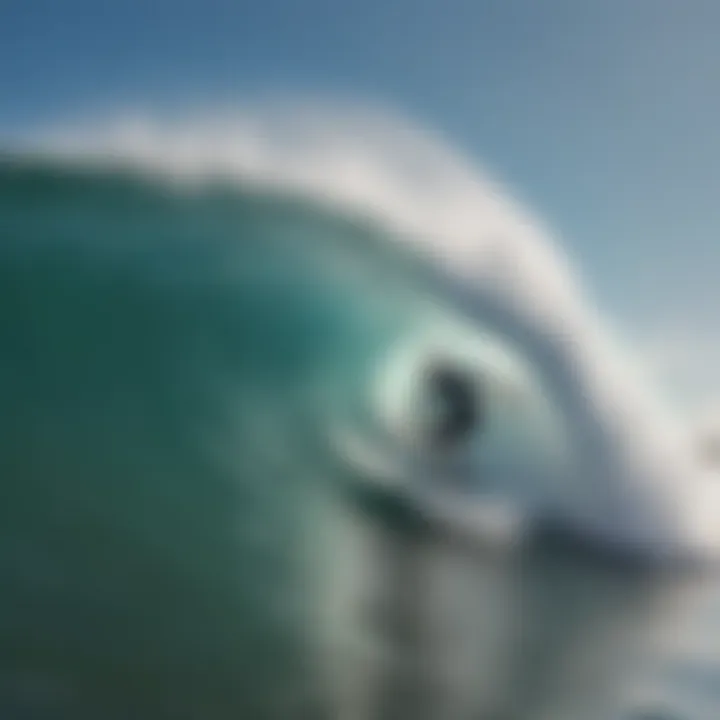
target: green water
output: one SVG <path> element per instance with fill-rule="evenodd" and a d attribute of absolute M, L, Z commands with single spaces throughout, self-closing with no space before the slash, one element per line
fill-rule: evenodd
<path fill-rule="evenodd" d="M 0 703 L 3 720 L 81 718 L 224 720 L 241 718 L 458 719 L 609 720 L 616 713 L 680 701 L 684 718 L 716 718 L 720 697 L 707 699 L 712 680 L 686 696 L 664 677 L 657 644 L 662 628 L 697 616 L 697 596 L 714 597 L 706 582 L 646 574 L 552 542 L 533 549 L 470 550 L 377 511 L 360 510 L 341 490 L 359 471 L 328 444 L 328 427 L 343 418 L 369 428 L 374 424 L 368 394 L 388 349 L 430 317 L 410 271 L 374 227 L 288 198 L 220 184 L 198 188 L 171 185 L 123 172 L 7 158 L 0 163 Z M 354 639 L 323 651 L 326 599 L 340 596 L 340 632 Z M 671 663 L 676 684 L 686 677 Z"/>

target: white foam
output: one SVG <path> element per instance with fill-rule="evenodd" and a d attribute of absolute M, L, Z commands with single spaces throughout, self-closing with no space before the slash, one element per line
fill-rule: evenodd
<path fill-rule="evenodd" d="M 440 138 L 386 112 L 355 106 L 277 104 L 267 107 L 209 113 L 169 121 L 138 113 L 108 122 L 90 122 L 32 137 L 34 147 L 89 159 L 115 159 L 193 183 L 211 175 L 236 178 L 263 186 L 302 193 L 319 201 L 371 216 L 412 250 L 425 255 L 437 270 L 438 290 L 480 324 L 499 312 L 509 336 L 523 345 L 557 397 L 576 436 L 582 471 L 576 482 L 587 484 L 586 502 L 560 509 L 592 534 L 660 550 L 700 552 L 720 550 L 720 498 L 713 479 L 699 467 L 685 433 L 626 358 L 600 316 L 583 293 L 569 263 L 537 221 Z"/>

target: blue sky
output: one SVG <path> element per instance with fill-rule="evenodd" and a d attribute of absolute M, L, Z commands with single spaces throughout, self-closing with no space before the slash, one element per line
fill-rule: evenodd
<path fill-rule="evenodd" d="M 383 102 L 437 128 L 511 184 L 554 227 L 581 264 L 596 296 L 632 333 L 663 335 L 666 346 L 685 334 L 720 348 L 715 311 L 720 304 L 720 201 L 720 4 L 715 0 L 265 0 L 225 2 L 218 0 L 0 0 L 0 128 L 12 129 L 110 106 L 226 102 L 266 92 L 361 97 Z M 716 366 L 703 355 L 706 375 Z"/>

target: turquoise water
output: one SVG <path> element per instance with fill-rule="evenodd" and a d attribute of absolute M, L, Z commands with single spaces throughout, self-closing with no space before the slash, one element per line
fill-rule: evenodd
<path fill-rule="evenodd" d="M 334 263 L 324 271 L 305 248 L 336 233 L 337 219 L 318 217 L 290 202 L 218 189 L 187 196 L 120 174 L 93 173 L 7 161 L 0 169 L 2 393 L 3 664 L 10 703 L 19 686 L 48 683 L 60 696 L 60 709 L 89 706 L 99 716 L 237 717 L 255 702 L 247 688 L 269 676 L 274 679 L 259 699 L 299 693 L 281 666 L 293 662 L 302 631 L 299 550 L 313 497 L 328 479 L 330 461 L 320 444 L 327 402 L 352 403 L 374 354 L 394 322 L 354 303 L 352 285 L 364 282 Z M 350 241 L 358 230 L 339 224 Z"/>
<path fill-rule="evenodd" d="M 720 694 L 715 690 L 720 654 L 713 642 L 715 590 L 709 576 L 654 571 L 583 549 L 574 540 L 546 537 L 533 544 L 470 544 L 422 516 L 358 500 L 373 470 L 334 442 L 335 430 L 350 428 L 384 456 L 398 439 L 388 432 L 376 388 L 398 346 L 412 356 L 415 339 L 435 327 L 445 343 L 472 344 L 474 333 L 450 307 L 428 296 L 423 271 L 370 222 L 281 193 L 217 181 L 197 186 L 173 185 L 134 171 L 9 156 L 0 162 L 0 577 L 0 706 L 3 718 L 199 718 L 403 718 L 569 720 L 656 717 L 712 719 L 720 716 Z M 468 445 L 487 450 L 484 476 L 474 477 L 464 503 L 531 467 L 552 474 L 552 460 L 488 401 L 487 417 Z M 413 435 L 419 410 L 397 408 L 401 429 Z M 469 358 L 493 375 L 487 342 Z"/>

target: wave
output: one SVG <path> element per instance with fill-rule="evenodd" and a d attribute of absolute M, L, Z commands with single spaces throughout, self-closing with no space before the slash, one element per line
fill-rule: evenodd
<path fill-rule="evenodd" d="M 101 717 L 135 716 L 141 706 L 149 717 L 301 717 L 296 708 L 312 702 L 302 648 L 316 628 L 341 636 L 350 623 L 343 599 L 358 568 L 347 560 L 353 541 L 338 529 L 357 506 L 387 511 L 463 540 L 514 539 L 537 521 L 556 522 L 593 542 L 656 557 L 712 557 L 720 549 L 717 480 L 695 454 L 687 433 L 655 394 L 590 300 L 572 263 L 531 214 L 437 137 L 387 113 L 358 107 L 253 108 L 179 121 L 149 117 L 87 123 L 12 139 L 0 160 L 0 489 L 2 602 L 0 703 L 5 709 L 43 703 Z M 316 625 L 303 620 L 320 609 Z"/>
<path fill-rule="evenodd" d="M 576 269 L 533 216 L 438 137 L 386 112 L 359 107 L 293 104 L 201 114 L 180 120 L 137 114 L 108 122 L 96 121 L 24 138 L 25 146 L 68 161 L 130 167 L 192 193 L 212 180 L 269 197 L 293 196 L 310 212 L 325 212 L 364 228 L 360 233 L 337 228 L 307 240 L 312 221 L 307 213 L 278 252 L 303 264 L 340 262 L 350 274 L 366 273 L 353 297 L 366 315 L 374 300 L 377 313 L 404 303 L 403 319 L 387 338 L 419 337 L 455 323 L 454 340 L 440 340 L 440 345 L 481 345 L 477 366 L 487 363 L 497 375 L 499 346 L 531 372 L 509 370 L 526 396 L 548 400 L 559 416 L 551 424 L 567 437 L 565 451 L 574 466 L 556 493 L 547 488 L 547 479 L 526 474 L 521 484 L 532 495 L 532 502 L 586 534 L 651 551 L 711 551 L 720 546 L 716 493 L 713 475 L 700 465 L 686 431 L 646 382 L 584 291 Z M 485 478 L 490 474 L 480 467 L 476 474 Z M 384 286 L 379 297 L 374 283 Z"/>

